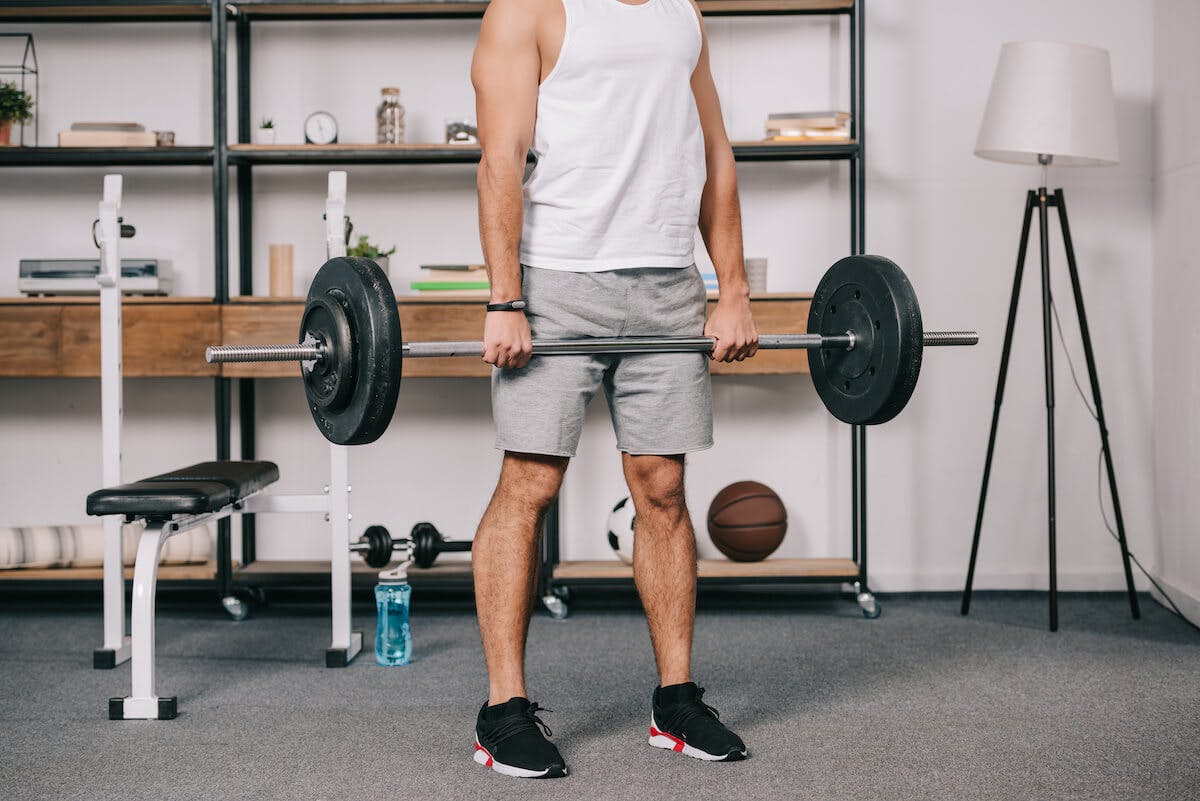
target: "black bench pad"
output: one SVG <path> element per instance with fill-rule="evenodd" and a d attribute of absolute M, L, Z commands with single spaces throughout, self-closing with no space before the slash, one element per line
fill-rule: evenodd
<path fill-rule="evenodd" d="M 279 478 L 278 468 L 274 463 L 263 461 L 219 461 L 201 463 L 132 483 L 93 492 L 87 499 L 87 513 L 91 515 L 119 514 L 136 517 L 164 518 L 177 514 L 200 514 L 214 512 L 269 485 Z"/>

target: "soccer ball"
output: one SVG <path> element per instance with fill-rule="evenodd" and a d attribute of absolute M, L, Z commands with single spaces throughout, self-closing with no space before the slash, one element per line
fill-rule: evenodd
<path fill-rule="evenodd" d="M 626 564 L 633 564 L 634 535 L 636 515 L 631 498 L 627 497 L 617 503 L 613 508 L 608 518 L 607 531 L 608 542 L 618 558 Z"/>

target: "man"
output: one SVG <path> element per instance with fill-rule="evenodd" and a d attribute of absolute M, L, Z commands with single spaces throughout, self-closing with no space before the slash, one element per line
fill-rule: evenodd
<path fill-rule="evenodd" d="M 587 403 L 602 386 L 608 401 L 636 514 L 634 576 L 648 622 L 660 680 L 651 698 L 651 745 L 712 761 L 740 760 L 748 754 L 742 740 L 721 723 L 690 675 L 696 576 L 695 537 L 684 497 L 684 455 L 712 445 L 711 387 L 704 353 L 531 357 L 531 339 L 707 334 L 717 340 L 711 358 L 728 362 L 753 356 L 757 343 L 744 267 L 735 167 L 708 61 L 708 48 L 699 11 L 690 0 L 491 0 L 483 21 L 472 67 L 482 154 L 478 175 L 481 240 L 492 287 L 482 357 L 494 366 L 492 388 L 498 448 L 505 451 L 499 482 L 474 539 L 473 558 L 477 607 L 490 687 L 476 724 L 476 761 L 507 775 L 541 778 L 567 775 L 565 762 L 526 695 L 523 654 L 536 585 L 536 546 L 540 528 L 579 439 Z M 706 290 L 692 258 L 697 223 L 718 274 L 721 299 L 705 324 Z M 529 149 L 537 155 L 536 167 L 522 183 Z"/>

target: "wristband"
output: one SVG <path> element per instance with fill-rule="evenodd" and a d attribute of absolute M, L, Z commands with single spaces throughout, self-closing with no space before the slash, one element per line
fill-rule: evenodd
<path fill-rule="evenodd" d="M 489 303 L 486 308 L 487 312 L 516 311 L 523 311 L 526 307 L 526 302 L 522 299 L 499 303 Z"/>

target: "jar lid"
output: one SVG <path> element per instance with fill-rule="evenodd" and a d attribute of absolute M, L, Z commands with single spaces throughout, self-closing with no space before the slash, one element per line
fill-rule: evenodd
<path fill-rule="evenodd" d="M 383 87 L 381 91 L 385 95 L 397 95 L 401 92 L 399 87 Z"/>

